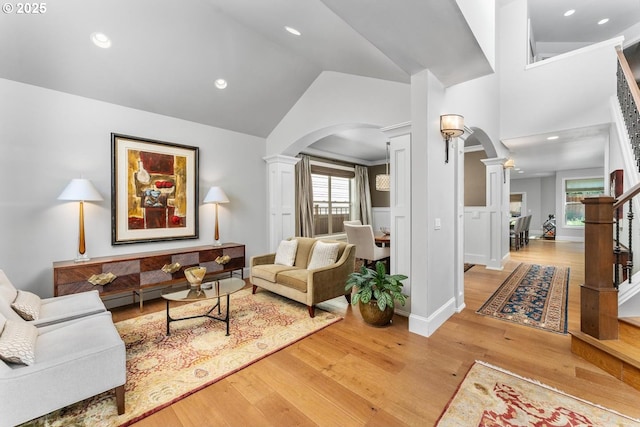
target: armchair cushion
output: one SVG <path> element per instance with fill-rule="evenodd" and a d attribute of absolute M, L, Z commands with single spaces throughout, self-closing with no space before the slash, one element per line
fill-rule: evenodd
<path fill-rule="evenodd" d="M 38 332 L 37 328 L 31 324 L 15 322 L 7 319 L 0 335 L 0 358 L 6 362 L 27 365 L 32 365 L 35 361 L 35 349 Z"/>
<path fill-rule="evenodd" d="M 291 267 L 282 265 L 272 264 L 265 264 L 263 265 L 256 265 L 252 267 L 251 272 L 252 276 L 266 280 L 272 282 L 276 282 L 276 277 L 281 273 L 285 271 L 292 270 L 296 269 L 296 267 Z"/>
<path fill-rule="evenodd" d="M 295 262 L 298 243 L 298 241 L 294 239 L 290 240 L 285 240 L 281 241 L 276 252 L 275 259 L 275 264 L 283 265 L 288 266 L 293 266 Z"/>
<path fill-rule="evenodd" d="M 289 287 L 301 292 L 306 293 L 307 291 L 308 274 L 308 270 L 302 269 L 297 269 L 295 270 L 288 270 L 281 273 L 277 275 L 279 285 L 280 284 Z"/>
<path fill-rule="evenodd" d="M 329 243 L 321 241 L 317 241 L 313 248 L 311 259 L 307 268 L 307 269 L 311 270 L 321 268 L 332 264 L 336 262 L 337 257 L 339 249 L 339 243 Z"/>
<path fill-rule="evenodd" d="M 16 299 L 12 302 L 11 307 L 25 320 L 31 321 L 32 320 L 38 320 L 41 305 L 41 301 L 40 297 L 33 293 L 26 291 L 18 290 Z"/>

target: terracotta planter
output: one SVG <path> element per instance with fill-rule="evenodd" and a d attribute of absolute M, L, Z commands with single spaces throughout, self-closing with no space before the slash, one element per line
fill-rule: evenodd
<path fill-rule="evenodd" d="M 369 303 L 365 304 L 360 300 L 359 305 L 360 312 L 365 322 L 374 326 L 384 326 L 389 324 L 393 316 L 394 312 L 394 307 L 390 306 L 387 306 L 384 311 L 381 311 L 377 305 L 377 301 L 372 299 Z"/>

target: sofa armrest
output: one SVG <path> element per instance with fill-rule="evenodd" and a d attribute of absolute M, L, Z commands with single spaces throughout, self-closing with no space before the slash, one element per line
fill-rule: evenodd
<path fill-rule="evenodd" d="M 308 283 L 308 291 L 312 296 L 312 303 L 316 303 L 349 293 L 345 289 L 346 281 L 349 275 L 354 272 L 355 260 L 355 245 L 349 244 L 345 249 L 341 257 L 334 264 L 314 270 L 309 270 Z"/>
<path fill-rule="evenodd" d="M 262 255 L 256 256 L 254 256 L 250 258 L 250 267 L 252 267 L 257 265 L 274 264 L 276 255 L 275 253 L 271 253 L 269 254 Z"/>

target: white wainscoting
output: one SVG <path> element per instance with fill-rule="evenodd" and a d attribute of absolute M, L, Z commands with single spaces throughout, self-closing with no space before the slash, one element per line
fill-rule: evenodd
<path fill-rule="evenodd" d="M 490 238 L 489 234 L 490 228 L 490 213 L 488 207 L 465 207 L 464 216 L 464 262 L 469 263 L 487 265 L 490 255 Z"/>
<path fill-rule="evenodd" d="M 372 227 L 375 234 L 379 232 L 381 227 L 390 227 L 390 207 L 377 207 L 372 209 L 372 216 L 373 222 Z"/>

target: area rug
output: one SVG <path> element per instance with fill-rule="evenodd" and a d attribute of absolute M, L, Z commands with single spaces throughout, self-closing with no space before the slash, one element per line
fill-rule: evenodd
<path fill-rule="evenodd" d="M 570 395 L 533 380 L 525 378 L 505 370 L 476 360 L 438 420 L 436 427 L 459 426 L 497 427 L 548 426 L 587 426 L 600 427 L 623 426 L 639 426 L 640 421 Z"/>
<path fill-rule="evenodd" d="M 511 274 L 477 312 L 477 313 L 508 321 L 557 333 L 567 334 L 567 312 L 569 273 L 570 268 L 521 263 Z"/>
<path fill-rule="evenodd" d="M 317 309 L 314 318 L 310 318 L 306 306 L 262 290 L 252 296 L 250 288 L 231 295 L 230 336 L 225 336 L 226 326 L 223 322 L 202 318 L 171 323 L 171 336 L 166 336 L 166 311 L 157 312 L 116 323 L 116 327 L 126 345 L 127 363 L 127 378 L 125 396 L 125 414 L 117 416 L 114 393 L 105 393 L 44 416 L 28 424 L 44 426 L 110 426 L 129 425 L 319 330 L 340 320 L 339 316 Z M 171 308 L 171 316 L 175 318 L 204 313 L 211 304 L 205 301 Z"/>

